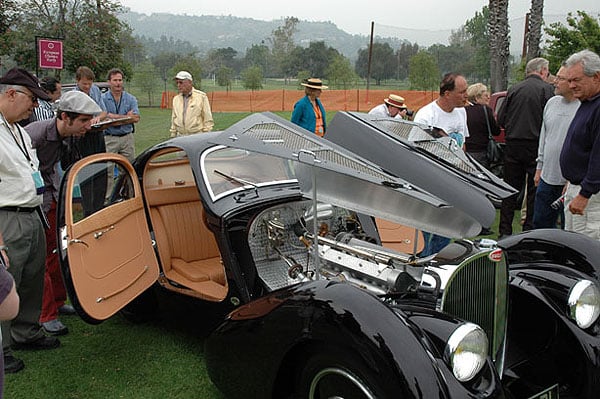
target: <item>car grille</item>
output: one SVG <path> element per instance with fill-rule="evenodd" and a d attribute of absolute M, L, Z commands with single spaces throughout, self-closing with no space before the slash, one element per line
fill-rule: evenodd
<path fill-rule="evenodd" d="M 491 261 L 487 256 L 491 253 L 487 251 L 476 255 L 461 263 L 447 283 L 442 299 L 441 310 L 455 316 L 475 323 L 484 329 L 490 342 L 490 353 L 497 366 L 501 371 L 506 330 L 507 310 L 507 292 L 508 278 L 506 261 L 504 255 L 499 262 Z"/>

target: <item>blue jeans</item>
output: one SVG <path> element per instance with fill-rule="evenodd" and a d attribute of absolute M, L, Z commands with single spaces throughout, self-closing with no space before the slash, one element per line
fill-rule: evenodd
<path fill-rule="evenodd" d="M 422 231 L 425 244 L 424 248 L 420 255 L 422 257 L 428 256 L 439 252 L 450 243 L 451 239 L 446 237 L 441 236 L 433 233 Z"/>
<path fill-rule="evenodd" d="M 533 226 L 535 229 L 542 228 L 557 228 L 557 221 L 560 217 L 561 224 L 561 228 L 564 228 L 564 216 L 563 207 L 554 210 L 550 205 L 562 195 L 563 185 L 551 185 L 540 179 L 540 181 L 536 191 L 534 207 L 533 222 Z"/>

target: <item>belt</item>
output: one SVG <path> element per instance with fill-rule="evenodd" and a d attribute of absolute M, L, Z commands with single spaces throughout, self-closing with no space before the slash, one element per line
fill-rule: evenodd
<path fill-rule="evenodd" d="M 22 213 L 31 213 L 35 211 L 36 211 L 37 207 L 26 207 L 10 206 L 6 206 L 4 207 L 0 207 L 0 210 L 3 211 L 13 212 Z"/>
<path fill-rule="evenodd" d="M 106 133 L 105 131 L 104 135 L 109 136 L 118 137 L 122 137 L 132 133 L 134 132 L 130 132 L 121 134 L 116 134 Z"/>

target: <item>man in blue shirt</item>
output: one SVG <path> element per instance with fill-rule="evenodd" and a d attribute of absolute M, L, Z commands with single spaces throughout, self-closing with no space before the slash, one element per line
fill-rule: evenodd
<path fill-rule="evenodd" d="M 579 99 L 581 103 L 571 123 L 561 152 L 560 163 L 562 173 L 569 183 L 565 196 L 565 229 L 582 233 L 596 239 L 600 239 L 600 197 L 598 193 L 600 189 L 600 55 L 588 50 L 584 50 L 570 56 L 566 62 L 568 82 L 575 98 Z"/>
<path fill-rule="evenodd" d="M 125 91 L 123 85 L 123 71 L 117 68 L 113 68 L 108 73 L 108 82 L 111 89 L 102 95 L 105 106 L 108 113 L 107 117 L 111 119 L 117 119 L 130 118 L 123 124 L 109 127 L 105 131 L 105 137 L 106 151 L 120 154 L 124 156 L 132 163 L 135 158 L 134 138 L 133 136 L 134 128 L 133 124 L 139 122 L 140 118 L 137 99 L 132 95 Z"/>

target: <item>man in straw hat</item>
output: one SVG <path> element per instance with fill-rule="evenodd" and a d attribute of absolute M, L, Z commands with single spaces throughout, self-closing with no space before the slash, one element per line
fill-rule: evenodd
<path fill-rule="evenodd" d="M 9 272 L 13 275 L 20 300 L 20 310 L 14 321 L 2 321 L 1 326 L 2 331 L 3 361 L 4 372 L 11 373 L 20 371 L 24 366 L 23 361 L 14 357 L 10 348 L 33 349 L 51 349 L 60 346 L 58 338 L 46 336 L 39 322 L 44 280 L 44 265 L 46 250 L 45 236 L 41 216 L 42 193 L 44 189 L 44 185 L 39 168 L 39 162 L 29 136 L 16 122 L 30 117 L 38 97 L 47 100 L 51 99 L 41 87 L 37 78 L 23 69 L 13 68 L 0 78 L 0 250 L 9 264 Z"/>
<path fill-rule="evenodd" d="M 383 99 L 384 103 L 372 108 L 369 112 L 370 115 L 403 119 L 407 112 L 407 107 L 404 102 L 404 98 L 398 95 L 390 94 L 387 99 Z"/>
<path fill-rule="evenodd" d="M 321 80 L 317 78 L 309 78 L 300 84 L 305 87 L 305 96 L 295 104 L 291 119 L 292 122 L 316 134 L 321 137 L 326 133 L 326 115 L 324 107 L 318 97 L 319 97 L 323 89 L 327 89 L 328 86 L 323 85 Z"/>
<path fill-rule="evenodd" d="M 54 252 L 57 246 L 56 239 L 56 209 L 61 177 L 58 165 L 62 161 L 61 168 L 65 169 L 81 157 L 79 147 L 75 145 L 74 138 L 79 138 L 91 129 L 92 121 L 95 116 L 103 112 L 102 108 L 88 95 L 80 91 L 70 91 L 61 96 L 56 117 L 50 119 L 34 122 L 26 126 L 25 130 L 29 133 L 32 141 L 32 147 L 36 150 L 40 163 L 40 169 L 45 186 L 42 207 L 51 228 L 45 230 L 47 247 L 46 254 L 43 298 L 40 322 L 47 334 L 54 335 L 62 335 L 67 333 L 68 329 L 58 318 L 59 313 L 74 314 L 74 309 L 69 305 L 64 305 L 67 297 L 59 264 L 58 255 Z"/>

